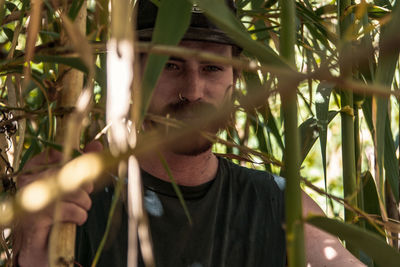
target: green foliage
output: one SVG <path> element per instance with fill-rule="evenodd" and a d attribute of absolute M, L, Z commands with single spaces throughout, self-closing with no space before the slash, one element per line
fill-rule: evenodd
<path fill-rule="evenodd" d="M 278 163 L 286 160 L 290 152 L 285 152 L 288 123 L 284 118 L 289 108 L 296 112 L 292 121 L 298 121 L 299 140 L 294 142 L 300 148 L 299 162 L 302 174 L 321 191 L 313 195 L 333 219 L 311 218 L 307 221 L 335 235 L 360 249 L 381 266 L 395 266 L 399 261 L 399 254 L 396 250 L 397 241 L 393 239 L 393 250 L 385 242 L 390 233 L 398 233 L 399 215 L 388 212 L 399 205 L 399 157 L 398 152 L 399 118 L 392 110 L 398 112 L 399 54 L 400 44 L 397 32 L 400 18 L 400 1 L 385 0 L 351 5 L 351 1 L 295 1 L 295 15 L 291 16 L 289 32 L 283 33 L 282 2 L 275 0 L 237 0 L 237 17 L 225 6 L 224 1 L 208 0 L 164 0 L 156 2 L 160 8 L 152 44 L 138 44 L 135 49 L 152 52 L 143 73 L 141 89 L 141 120 L 145 115 L 152 93 L 169 54 L 177 51 L 184 57 L 184 51 L 170 49 L 161 53 L 157 52 L 157 45 L 177 46 L 189 24 L 191 6 L 195 1 L 209 18 L 244 49 L 244 53 L 253 63 L 242 57 L 238 62 L 229 61 L 243 71 L 235 93 L 235 108 L 239 111 L 233 118 L 229 129 L 221 134 L 225 142 L 219 146 L 229 156 L 243 164 L 258 163 L 255 167 L 277 173 L 287 173 Z M 3 185 L 16 177 L 28 160 L 48 147 L 61 148 L 55 141 L 57 123 L 63 115 L 71 113 L 72 107 L 58 106 L 57 101 L 62 90 L 60 81 L 65 74 L 58 65 L 62 65 L 84 72 L 87 80 L 90 66 L 95 70 L 96 101 L 89 113 L 90 122 L 81 137 L 82 141 L 93 139 L 104 127 L 107 73 L 106 69 L 105 44 L 108 38 L 108 24 L 110 14 L 101 5 L 109 6 L 106 0 L 90 1 L 86 37 L 96 58 L 96 64 L 88 66 L 81 53 L 70 46 L 62 46 L 60 40 L 65 25 L 52 1 L 44 1 L 37 39 L 32 62 L 25 62 L 28 18 L 31 14 L 31 0 L 0 0 L 0 93 L 1 111 L 13 114 L 19 125 L 18 132 L 0 133 L 1 156 L 8 160 L 5 144 L 10 140 L 18 158 L 9 164 L 17 167 L 9 174 L 0 163 L 2 181 L 0 189 L 1 201 L 14 198 L 14 192 Z M 343 215 L 336 211 L 343 205 L 330 195 L 342 196 L 354 206 L 352 210 L 364 211 L 343 223 Z M 10 256 L 7 252 L 12 240 L 8 236 L 2 243 L 9 247 L 0 246 L 0 266 L 6 266 Z M 65 12 L 71 20 L 75 19 L 80 8 L 86 1 L 74 0 Z M 292 104 L 284 101 L 282 109 L 279 93 L 291 92 L 294 97 Z M 1 117 L 0 128 L 6 125 L 10 129 L 12 120 Z M 350 187 L 342 184 L 347 182 L 346 174 L 352 177 L 354 184 Z M 346 126 L 338 125 L 339 112 L 346 121 Z M 388 202 L 389 192 L 393 194 L 396 203 Z M 284 34 L 295 46 L 286 41 L 280 43 Z M 345 127 L 355 128 L 340 136 Z M 293 48 L 292 52 L 285 52 L 280 56 L 279 51 Z M 0 231 L 11 226 L 0 224 Z M 319 138 L 320 151 L 314 145 Z M 293 86 L 281 87 L 282 81 Z M 375 215 L 367 220 L 364 213 Z M 359 152 L 360 164 L 355 162 Z M 307 185 L 301 183 L 308 193 Z M 337 32 L 339 22 L 343 24 Z M 342 157 L 340 151 L 347 151 Z M 337 5 L 342 7 L 340 14 Z M 357 201 L 351 201 L 356 195 Z"/>

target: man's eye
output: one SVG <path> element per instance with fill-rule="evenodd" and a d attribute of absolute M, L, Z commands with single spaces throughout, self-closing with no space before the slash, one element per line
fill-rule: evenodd
<path fill-rule="evenodd" d="M 174 63 L 168 62 L 167 64 L 166 62 L 165 69 L 168 70 L 178 70 L 179 68 L 179 66 L 178 65 Z"/>
<path fill-rule="evenodd" d="M 208 65 L 203 68 L 205 70 L 203 71 L 213 72 L 222 71 L 223 69 L 223 68 L 218 66 L 212 65 Z"/>

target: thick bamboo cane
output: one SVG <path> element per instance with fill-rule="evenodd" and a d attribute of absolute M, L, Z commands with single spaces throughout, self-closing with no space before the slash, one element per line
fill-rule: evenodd
<path fill-rule="evenodd" d="M 51 267 L 72 267 L 74 262 L 75 239 L 76 233 L 76 225 L 72 223 L 58 223 L 56 222 L 53 227 L 50 235 L 49 256 L 49 262 Z M 58 105 L 64 107 L 70 107 L 75 106 L 77 100 L 82 91 L 83 85 L 83 73 L 65 66 L 59 66 L 59 74 L 62 75 L 62 90 L 59 99 Z M 64 143 L 68 122 L 69 116 L 67 114 L 57 122 L 57 130 L 56 143 Z M 86 29 L 86 17 L 87 13 L 86 6 L 82 4 L 82 7 L 74 22 L 78 28 L 84 33 Z M 65 46 L 70 44 L 65 33 L 62 33 L 61 40 Z M 71 148 L 79 149 L 79 139 L 72 140 Z M 57 210 L 58 205 L 56 205 L 56 212 L 55 217 L 58 217 Z M 68 156 L 64 155 L 64 161 L 66 161 Z"/>
<path fill-rule="evenodd" d="M 290 80 L 279 78 L 279 87 L 282 103 L 285 130 L 284 173 L 287 180 L 285 194 L 286 208 L 285 212 L 286 216 L 286 234 L 288 258 L 288 265 L 291 267 L 297 266 L 301 267 L 305 266 L 304 229 L 302 219 L 302 203 L 299 172 L 300 166 L 300 143 L 297 122 L 297 89 L 298 83 L 296 79 Z M 280 0 L 281 10 L 280 54 L 292 65 L 295 66 L 295 35 L 295 0 Z"/>
<path fill-rule="evenodd" d="M 356 160 L 354 124 L 353 99 L 353 93 L 350 91 L 341 91 L 341 106 L 343 110 L 349 110 L 352 112 L 341 112 L 342 147 L 343 182 L 344 194 L 344 198 L 353 206 L 357 207 L 358 203 L 357 198 L 356 169 Z M 347 64 L 344 59 L 351 55 L 351 43 L 347 40 L 350 33 L 351 35 L 352 17 L 344 15 L 347 9 L 351 4 L 351 0 L 338 0 L 339 12 L 338 17 L 340 18 L 339 25 L 339 33 L 342 43 L 342 47 L 340 55 L 341 60 L 340 69 L 341 75 L 344 77 L 350 77 L 352 74 L 352 68 L 351 64 Z M 355 217 L 355 213 L 346 209 L 345 212 L 345 222 L 352 223 Z M 351 244 L 346 244 L 347 249 L 351 251 L 354 255 L 358 256 L 358 249 L 352 247 Z"/>

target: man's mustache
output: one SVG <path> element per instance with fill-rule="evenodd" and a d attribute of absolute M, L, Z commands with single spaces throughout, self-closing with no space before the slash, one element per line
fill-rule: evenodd
<path fill-rule="evenodd" d="M 193 102 L 186 99 L 184 99 L 174 103 L 172 103 L 168 105 L 163 109 L 162 114 L 163 115 L 167 115 L 168 113 L 171 117 L 179 119 L 181 117 L 190 116 L 194 116 L 199 117 L 202 115 L 216 114 L 217 111 L 218 113 L 218 108 L 214 105 L 210 103 L 199 101 Z"/>

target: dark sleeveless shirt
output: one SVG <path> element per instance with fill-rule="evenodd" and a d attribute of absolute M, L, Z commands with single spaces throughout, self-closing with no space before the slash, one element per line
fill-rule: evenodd
<path fill-rule="evenodd" d="M 280 188 L 274 176 L 266 172 L 244 168 L 224 159 L 219 159 L 219 166 L 215 179 L 203 185 L 192 187 L 179 186 L 183 195 L 192 220 L 190 224 L 171 184 L 156 178 L 147 173 L 142 172 L 145 196 L 144 200 L 146 209 L 148 213 L 156 266 L 212 267 L 217 266 L 233 267 L 238 266 L 285 266 L 286 261 L 285 242 L 285 234 L 282 226 L 284 219 L 284 192 Z M 83 266 L 90 266 L 104 232 L 113 195 L 113 187 L 108 187 L 92 196 L 93 203 L 87 222 L 77 230 L 76 260 Z M 97 266 L 118 267 L 127 266 L 127 216 L 125 204 L 120 203 L 116 210 L 111 231 L 99 262 Z M 145 266 L 139 254 L 139 266 Z"/>

